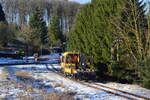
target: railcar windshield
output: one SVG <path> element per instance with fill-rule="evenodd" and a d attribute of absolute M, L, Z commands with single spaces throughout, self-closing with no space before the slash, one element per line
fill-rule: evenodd
<path fill-rule="evenodd" d="M 66 63 L 70 64 L 70 63 L 74 64 L 78 64 L 79 62 L 79 54 L 68 54 L 66 57 Z"/>

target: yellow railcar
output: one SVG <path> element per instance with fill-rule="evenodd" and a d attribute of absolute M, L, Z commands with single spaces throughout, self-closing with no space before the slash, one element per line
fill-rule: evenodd
<path fill-rule="evenodd" d="M 61 59 L 61 66 L 64 73 L 73 74 L 77 73 L 78 65 L 79 67 L 80 57 L 80 53 L 78 52 L 66 52 L 62 54 Z"/>
<path fill-rule="evenodd" d="M 94 76 L 95 78 L 95 73 L 94 71 L 90 69 L 90 65 L 92 65 L 93 59 L 94 58 L 90 55 L 82 54 L 78 52 L 64 52 L 61 57 L 61 64 L 62 72 L 66 75 L 72 76 L 79 79 L 83 79 L 86 80 L 91 79 L 95 79 Z"/>

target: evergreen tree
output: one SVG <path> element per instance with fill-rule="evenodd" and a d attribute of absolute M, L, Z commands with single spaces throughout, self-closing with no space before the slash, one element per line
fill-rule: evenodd
<path fill-rule="evenodd" d="M 16 31 L 13 25 L 14 24 L 9 24 L 9 25 L 4 22 L 0 22 L 0 45 L 5 46 L 7 46 L 8 43 L 12 42 L 15 38 Z"/>
<path fill-rule="evenodd" d="M 147 54 L 147 41 L 146 37 L 147 33 L 147 20 L 145 14 L 145 5 L 142 5 L 142 0 L 141 2 L 138 0 L 127 0 L 129 1 L 124 1 L 125 6 L 123 8 L 122 12 L 121 17 L 116 20 L 115 19 L 113 23 L 116 28 L 116 33 L 114 37 L 113 47 L 114 51 L 113 56 L 114 58 L 113 75 L 116 77 L 128 80 L 134 81 L 138 80 L 139 81 L 139 65 L 145 58 Z"/>
<path fill-rule="evenodd" d="M 2 46 L 6 46 L 8 41 L 7 38 L 8 40 L 8 33 L 7 35 L 8 31 L 7 33 L 7 27 L 8 27 L 4 22 L 0 22 L 0 43 Z"/>
<path fill-rule="evenodd" d="M 22 40 L 20 41 L 29 46 L 36 46 L 40 44 L 40 39 L 36 39 L 34 34 L 32 33 L 35 33 L 35 30 L 30 28 L 29 25 L 25 25 L 25 27 L 24 25 L 18 33 L 17 36 L 18 37 Z"/>
<path fill-rule="evenodd" d="M 31 17 L 30 18 L 29 25 L 32 30 L 34 30 L 33 35 L 34 35 L 34 39 L 36 40 L 40 40 L 40 43 L 44 45 L 47 43 L 47 29 L 46 24 L 43 19 L 41 10 L 37 7 L 38 8 L 35 8 Z"/>
<path fill-rule="evenodd" d="M 101 75 L 106 74 L 109 72 L 111 61 L 111 48 L 113 27 L 110 22 L 113 17 L 116 17 L 119 12 L 119 4 L 118 0 L 93 0 L 91 4 L 88 4 L 82 8 L 77 18 L 75 26 L 69 37 L 68 44 L 68 50 L 77 50 L 81 52 L 81 53 L 85 53 L 92 54 L 94 57 L 94 69 Z"/>
<path fill-rule="evenodd" d="M 5 16 L 5 14 L 1 5 L 0 3 L 0 21 L 6 22 L 4 21 L 6 21 Z"/>
<path fill-rule="evenodd" d="M 60 29 L 59 17 L 55 16 L 54 15 L 51 19 L 48 31 L 50 32 L 48 32 L 49 42 L 51 46 L 58 46 L 59 44 L 59 47 L 62 41 L 63 43 L 63 37 L 62 33 Z"/>
<path fill-rule="evenodd" d="M 6 23 L 5 15 L 2 7 L 0 3 L 0 43 L 2 46 L 6 46 L 9 40 L 11 40 L 8 38 L 12 36 L 9 34 L 9 30 L 7 29 L 9 29 L 7 24 Z"/>
<path fill-rule="evenodd" d="M 31 55 L 39 50 L 39 46 L 41 43 L 40 39 L 38 39 L 36 38 L 34 33 L 36 33 L 36 30 L 35 29 L 31 29 L 29 25 L 25 25 L 27 26 L 22 26 L 20 32 L 19 30 L 17 36 L 21 41 L 21 42 L 25 44 L 26 45 L 25 48 L 25 52 L 26 56 L 27 56 Z M 34 50 L 35 49 L 37 50 Z"/>

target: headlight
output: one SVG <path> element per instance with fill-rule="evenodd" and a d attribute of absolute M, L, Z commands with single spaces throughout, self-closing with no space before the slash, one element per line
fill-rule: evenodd
<path fill-rule="evenodd" d="M 74 73 L 78 73 L 77 69 L 76 71 L 75 69 Z"/>

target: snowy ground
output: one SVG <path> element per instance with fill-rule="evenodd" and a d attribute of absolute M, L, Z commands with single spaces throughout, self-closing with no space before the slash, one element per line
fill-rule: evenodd
<path fill-rule="evenodd" d="M 64 100 L 69 99 L 67 100 L 72 100 L 74 94 L 68 93 L 70 92 L 63 91 L 63 89 L 60 90 L 59 87 L 62 85 L 50 80 L 46 80 L 41 78 L 41 79 L 39 78 L 35 79 L 32 74 L 37 73 L 37 71 L 44 71 L 43 74 L 46 71 L 40 69 L 41 66 L 39 66 L 39 70 L 35 70 L 35 68 L 29 66 L 25 66 L 28 68 L 26 68 L 22 66 L 15 66 L 17 67 L 10 66 L 6 66 L 4 67 L 0 67 L 0 100 L 2 99 L 7 100 L 53 100 L 55 99 L 53 98 L 58 98 L 54 100 L 60 100 L 59 99 L 62 95 L 64 98 Z M 35 64 L 34 67 L 36 66 Z M 52 97 L 51 99 L 49 98 Z M 47 98 L 49 99 L 46 99 Z"/>
<path fill-rule="evenodd" d="M 115 88 L 126 91 L 132 93 L 146 97 L 150 98 L 150 90 L 140 87 L 142 86 L 137 85 L 123 84 L 110 82 L 108 83 L 107 83 L 104 85 Z M 99 82 L 99 84 L 100 84 L 100 83 Z"/>
<path fill-rule="evenodd" d="M 32 63 L 36 62 L 33 56 L 29 56 L 31 57 L 27 57 L 27 60 L 26 57 L 23 57 L 23 59 L 19 59 L 5 58 L 0 58 L 0 65 L 5 64 L 17 64 L 28 63 Z M 54 64 L 59 63 L 58 57 L 59 59 L 60 55 L 61 54 L 55 53 L 54 54 L 39 56 L 42 57 L 48 57 L 49 59 L 50 60 L 42 61 L 38 61 L 38 63 L 49 63 L 53 64 L 56 63 Z"/>
<path fill-rule="evenodd" d="M 121 97 L 107 93 L 103 91 L 97 90 L 81 84 L 77 82 L 72 81 L 63 77 L 59 75 L 52 71 L 59 71 L 60 69 L 60 65 L 55 63 L 57 63 L 57 61 L 58 60 L 54 59 L 60 56 L 58 54 L 54 54 L 52 55 L 45 55 L 50 57 L 51 58 L 55 58 L 45 62 L 47 62 L 52 64 L 42 65 L 20 65 L 4 66 L 0 66 L 0 99 L 4 98 L 8 100 L 22 100 L 23 97 L 25 99 L 23 100 L 55 100 L 59 100 L 60 97 L 63 100 L 73 100 L 71 99 L 80 100 L 128 100 L 125 98 Z M 150 90 L 145 89 L 137 85 L 122 84 L 109 82 L 103 85 L 126 91 L 140 95 L 145 96 L 150 98 Z M 0 63 L 4 64 L 5 63 L 19 63 L 25 61 L 23 60 L 18 60 L 7 58 L 8 59 L 0 58 Z M 45 99 L 45 97 L 48 97 L 48 99 Z M 99 83 L 97 84 L 101 84 L 103 83 Z M 52 98 L 50 99 L 50 97 L 54 97 Z M 143 99 L 138 99 L 141 100 Z"/>
<path fill-rule="evenodd" d="M 78 83 L 65 78 L 53 72 L 54 69 L 60 69 L 60 66 L 57 64 L 50 64 L 48 65 L 19 65 L 3 67 L 0 68 L 0 76 L 3 76 L 3 78 L 0 78 L 0 98 L 9 98 L 10 100 L 13 98 L 15 98 L 15 100 L 22 94 L 26 95 L 28 94 L 32 95 L 37 98 L 40 97 L 41 97 L 38 91 L 44 91 L 44 93 L 49 93 L 53 92 L 58 93 L 70 93 L 74 95 L 75 93 L 74 99 L 89 100 L 127 100 L 127 99 L 110 94 L 107 93 L 99 90 L 94 89 Z M 124 91 L 129 91 L 133 93 L 140 94 L 147 96 L 150 94 L 150 90 L 144 89 L 136 85 L 121 84 L 115 83 L 109 83 L 105 84 L 105 85 L 116 88 L 126 90 Z M 24 86 L 28 87 L 32 87 L 33 89 L 29 91 L 29 90 L 21 88 Z M 8 79 L 9 81 L 9 78 L 13 80 L 13 82 L 7 82 Z M 50 69 L 48 70 L 47 71 L 47 66 Z M 8 77 L 4 78 L 7 74 Z M 4 84 L 8 84 L 9 85 L 4 85 Z M 19 85 L 15 86 L 17 85 L 16 84 L 21 84 Z M 15 82 L 17 83 L 14 84 L 14 81 Z M 18 73 L 20 72 L 21 74 Z"/>

